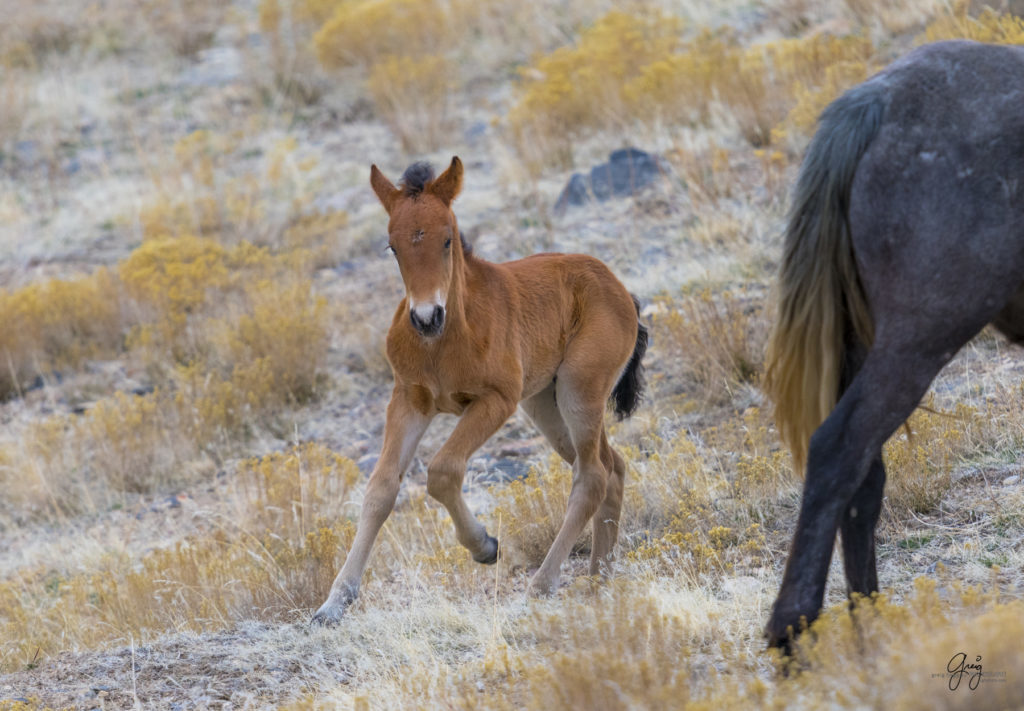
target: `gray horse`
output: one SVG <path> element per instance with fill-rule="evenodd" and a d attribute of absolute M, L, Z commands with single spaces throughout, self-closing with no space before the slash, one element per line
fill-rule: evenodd
<path fill-rule="evenodd" d="M 788 223 L 780 278 L 778 318 L 769 345 L 765 388 L 775 403 L 779 430 L 806 476 L 799 517 L 781 586 L 766 631 L 770 644 L 788 649 L 794 632 L 818 616 L 837 529 L 841 536 L 848 591 L 867 595 L 878 590 L 874 537 L 886 475 L 882 458 L 882 445 L 914 410 L 939 370 L 989 322 L 1017 343 L 1024 343 L 1024 48 L 953 41 L 922 46 L 839 98 L 824 111 L 801 168 Z"/>

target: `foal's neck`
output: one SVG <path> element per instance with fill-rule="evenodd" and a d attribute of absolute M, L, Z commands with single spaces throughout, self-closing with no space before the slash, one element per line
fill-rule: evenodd
<path fill-rule="evenodd" d="M 467 316 L 467 308 L 469 296 L 469 285 L 480 270 L 481 262 L 463 250 L 454 266 L 451 283 L 447 297 L 447 318 L 453 333 L 472 331 L 472 327 Z M 473 294 L 473 299 L 477 298 L 477 294 Z"/>

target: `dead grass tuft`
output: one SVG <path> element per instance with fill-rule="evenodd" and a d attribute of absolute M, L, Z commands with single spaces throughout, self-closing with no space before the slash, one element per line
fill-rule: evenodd
<path fill-rule="evenodd" d="M 1001 44 L 1024 44 L 1024 19 L 1013 14 L 1002 14 L 987 6 L 977 17 L 970 16 L 971 3 L 964 0 L 959 0 L 950 7 L 946 7 L 925 29 L 923 36 L 918 40 L 922 43 L 951 39 L 968 39 L 981 42 Z"/>
<path fill-rule="evenodd" d="M 66 280 L 54 279 L 34 283 L 17 290 L 0 289 L 0 320 L 4 325 L 3 339 L 0 343 L 0 399 L 21 394 L 35 378 L 45 375 L 56 369 L 79 367 L 85 359 L 110 355 L 119 351 L 127 323 L 122 308 L 122 297 L 116 277 L 108 269 L 101 269 L 89 276 Z"/>
<path fill-rule="evenodd" d="M 681 367 L 681 375 L 695 396 L 707 403 L 722 404 L 731 400 L 741 386 L 756 383 L 760 377 L 766 333 L 760 297 L 742 291 L 713 293 L 709 287 L 697 292 L 684 293 L 679 299 L 662 298 L 652 320 L 655 342 L 666 343 L 670 358 Z"/>
<path fill-rule="evenodd" d="M 337 564 L 354 537 L 354 523 L 340 514 L 359 476 L 355 464 L 318 445 L 308 444 L 290 451 L 243 463 L 235 482 L 238 504 L 244 504 L 233 517 L 214 518 L 212 530 L 147 554 L 138 562 L 111 556 L 90 572 L 24 571 L 0 584 L 0 628 L 5 643 L 0 652 L 0 668 L 21 667 L 40 654 L 45 658 L 69 646 L 98 646 L 131 636 L 139 640 L 165 629 L 190 630 L 217 629 L 248 619 L 292 621 L 327 595 Z M 333 514 L 335 521 L 329 524 L 323 517 Z"/>

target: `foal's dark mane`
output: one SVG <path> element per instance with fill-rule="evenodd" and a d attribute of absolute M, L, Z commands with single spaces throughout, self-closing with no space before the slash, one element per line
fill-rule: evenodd
<path fill-rule="evenodd" d="M 414 198 L 420 195 L 424 191 L 426 184 L 434 180 L 436 176 L 432 165 L 424 161 L 412 163 L 405 171 L 401 179 L 400 183 L 406 197 L 410 197 Z"/>
<path fill-rule="evenodd" d="M 432 182 L 436 178 L 433 166 L 425 161 L 418 161 L 407 167 L 400 181 L 400 186 L 405 196 L 409 198 L 416 198 L 424 192 L 428 183 Z M 472 247 L 460 229 L 459 236 L 464 255 L 472 255 Z"/>

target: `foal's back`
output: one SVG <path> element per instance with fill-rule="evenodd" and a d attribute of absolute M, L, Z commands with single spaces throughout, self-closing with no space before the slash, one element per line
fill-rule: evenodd
<path fill-rule="evenodd" d="M 582 318 L 613 318 L 625 324 L 635 324 L 636 314 L 631 295 L 605 264 L 596 258 L 582 254 L 542 253 L 498 265 L 514 285 L 523 310 L 519 320 L 525 323 L 551 322 L 557 313 L 561 325 L 568 330 L 579 328 Z"/>
<path fill-rule="evenodd" d="M 510 286 L 514 297 L 505 303 L 510 321 L 514 321 L 520 337 L 520 346 L 524 367 L 524 396 L 528 396 L 547 383 L 554 374 L 551 368 L 564 361 L 566 352 L 571 343 L 587 333 L 628 334 L 621 344 L 613 337 L 594 338 L 587 350 L 613 349 L 622 351 L 626 359 L 633 348 L 637 326 L 637 311 L 630 293 L 603 262 L 586 254 L 541 253 L 518 260 L 495 265 Z"/>

